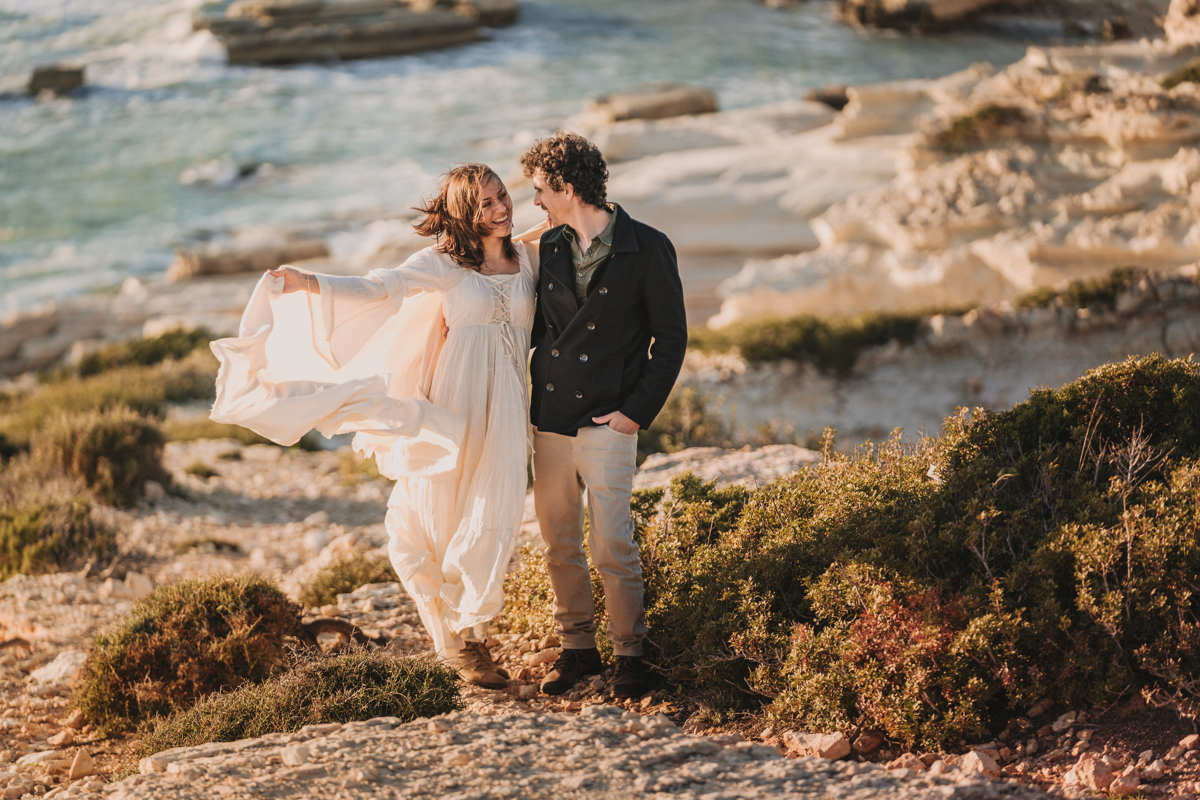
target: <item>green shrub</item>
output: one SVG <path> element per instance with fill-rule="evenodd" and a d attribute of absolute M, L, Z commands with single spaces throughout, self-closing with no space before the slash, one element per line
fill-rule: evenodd
<path fill-rule="evenodd" d="M 848 374 L 863 351 L 871 347 L 885 345 L 894 339 L 903 344 L 913 344 L 930 312 L 896 313 L 874 312 L 847 318 L 826 318 L 806 315 L 790 318 L 765 318 L 738 322 L 720 329 L 694 328 L 689 331 L 689 347 L 704 352 L 727 352 L 736 348 L 748 362 L 771 362 L 786 358 L 812 364 L 824 372 L 842 375 Z"/>
<path fill-rule="evenodd" d="M 1146 684 L 1200 695 L 1200 600 L 1192 588 L 1200 567 L 1200 364 L 1153 356 L 1100 367 L 1058 390 L 1039 390 L 1009 411 L 964 413 L 948 419 L 940 437 L 908 444 L 897 438 L 840 455 L 826 438 L 823 462 L 756 491 L 719 490 L 690 476 L 677 477 L 649 522 L 638 525 L 646 587 L 649 659 L 671 684 L 716 714 L 757 709 L 785 724 L 811 730 L 878 728 L 895 741 L 929 748 L 994 731 L 1020 709 L 1043 698 L 1068 706 L 1097 701 Z M 525 611 L 516 607 L 505 613 L 518 620 Z"/>
<path fill-rule="evenodd" d="M 197 460 L 192 463 L 185 468 L 184 472 L 188 474 L 203 480 L 213 477 L 219 477 L 220 473 L 204 462 Z"/>
<path fill-rule="evenodd" d="M 137 339 L 106 346 L 97 352 L 86 356 L 81 360 L 76 370 L 77 376 L 86 377 L 129 365 L 152 366 L 168 360 L 182 360 L 198 349 L 207 352 L 209 343 L 217 338 L 204 327 L 191 330 L 176 329 L 155 337 Z"/>
<path fill-rule="evenodd" d="M 157 716 L 162 716 L 190 707 L 200 698 L 215 692 L 261 682 L 287 666 L 287 640 L 300 634 L 300 609 L 272 583 L 251 575 L 186 580 L 163 586 L 135 605 L 130 616 L 113 632 L 99 635 L 85 665 L 81 682 L 72 702 L 100 732 L 113 732 Z"/>
<path fill-rule="evenodd" d="M 692 388 L 686 387 L 672 392 L 663 408 L 648 429 L 638 431 L 638 451 L 643 455 L 662 452 L 674 453 L 690 447 L 705 446 L 732 447 L 731 434 L 719 408 L 713 409 L 710 396 L 701 396 Z"/>
<path fill-rule="evenodd" d="M 161 425 L 165 436 L 170 441 L 193 441 L 203 439 L 232 439 L 244 445 L 263 444 L 274 444 L 274 443 L 249 429 L 238 425 L 218 423 L 208 418 L 183 420 L 168 419 Z"/>
<path fill-rule="evenodd" d="M 345 450 L 340 455 L 338 471 L 341 481 L 344 485 L 353 485 L 364 481 L 381 480 L 386 480 L 379 471 L 374 458 L 366 458 L 350 450 Z"/>
<path fill-rule="evenodd" d="M 1120 293 L 1131 285 L 1146 272 L 1129 266 L 1113 270 L 1107 275 L 1097 278 L 1073 280 L 1060 287 L 1043 287 L 1020 296 L 1014 304 L 1019 308 L 1046 307 L 1057 303 L 1082 308 L 1114 310 Z"/>
<path fill-rule="evenodd" d="M 1163 77 L 1160 81 L 1160 86 L 1165 89 L 1169 90 L 1183 83 L 1196 83 L 1200 82 L 1200 58 L 1189 60 L 1186 64 Z"/>
<path fill-rule="evenodd" d="M 294 732 L 309 724 L 344 723 L 386 716 L 395 717 L 404 722 L 463 709 L 457 674 L 429 658 L 397 658 L 382 652 L 360 651 L 305 660 L 266 682 L 208 696 L 193 707 L 157 723 L 142 736 L 136 759 L 172 748 L 258 737 L 266 734 Z"/>
<path fill-rule="evenodd" d="M 135 506 L 147 479 L 167 482 L 169 477 L 162 464 L 163 437 L 156 424 L 126 407 L 119 406 L 107 410 L 60 416 L 43 427 L 31 442 L 34 461 L 82 480 L 101 501 L 123 507 Z"/>
<path fill-rule="evenodd" d="M 946 150 L 960 151 L 983 144 L 992 139 L 1004 128 L 1010 128 L 1026 122 L 1028 118 L 1027 112 L 1020 108 L 993 104 L 982 107 L 952 120 L 946 128 L 933 136 L 933 143 Z"/>
<path fill-rule="evenodd" d="M 151 367 L 127 366 L 85 378 L 73 378 L 46 385 L 33 392 L 0 395 L 0 435 L 4 435 L 12 446 L 27 446 L 32 436 L 46 424 L 61 415 L 100 411 L 125 406 L 145 416 L 162 418 L 166 402 L 212 399 L 215 395 L 216 358 L 209 354 L 197 352 L 180 361 L 168 361 Z"/>
<path fill-rule="evenodd" d="M 59 475 L 47 475 L 31 467 L 27 458 L 12 459 L 0 474 L 0 581 L 17 574 L 35 574 L 54 571 L 80 569 L 86 562 L 106 559 L 115 552 L 115 534 L 110 522 L 97 513 L 91 495 L 81 482 Z"/>
<path fill-rule="evenodd" d="M 306 609 L 336 603 L 338 594 L 349 593 L 362 586 L 374 583 L 398 582 L 398 578 L 387 556 L 381 555 L 369 556 L 358 553 L 348 553 L 335 558 L 318 572 L 305 586 L 299 599 Z"/>

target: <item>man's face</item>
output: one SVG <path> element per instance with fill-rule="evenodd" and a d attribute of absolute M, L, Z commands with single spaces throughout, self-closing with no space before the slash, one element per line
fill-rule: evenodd
<path fill-rule="evenodd" d="M 535 190 L 534 204 L 546 212 L 551 226 L 557 226 L 565 222 L 567 213 L 576 199 L 570 184 L 564 184 L 562 191 L 553 190 L 542 170 L 535 170 L 531 180 Z"/>

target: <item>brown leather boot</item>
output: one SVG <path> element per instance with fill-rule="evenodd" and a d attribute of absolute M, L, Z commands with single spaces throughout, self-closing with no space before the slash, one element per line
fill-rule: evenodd
<path fill-rule="evenodd" d="M 555 662 L 551 671 L 543 680 L 540 686 L 542 692 L 551 695 L 560 695 L 570 690 L 580 678 L 585 675 L 602 673 L 605 667 L 598 650 L 594 648 L 584 649 L 568 649 L 564 648 Z"/>
<path fill-rule="evenodd" d="M 481 642 L 467 641 L 464 647 L 455 651 L 447 661 L 448 665 L 457 671 L 463 682 L 490 689 L 502 689 L 508 686 L 507 674 L 496 666 L 487 647 Z"/>

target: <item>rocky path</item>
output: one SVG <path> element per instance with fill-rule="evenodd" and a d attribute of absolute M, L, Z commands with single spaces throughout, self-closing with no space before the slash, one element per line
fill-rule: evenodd
<path fill-rule="evenodd" d="M 467 711 L 398 726 L 394 717 L 344 725 L 312 726 L 294 734 L 169 751 L 141 761 L 141 774 L 127 779 L 106 795 L 111 800 L 142 798 L 292 798 L 328 796 L 343 798 L 388 798 L 433 797 L 457 800 L 560 798 L 623 800 L 632 797 L 720 800 L 767 797 L 858 799 L 875 798 L 1036 798 L 1044 795 L 1034 790 L 979 778 L 913 777 L 888 772 L 877 766 L 814 759 L 784 759 L 775 749 L 733 737 L 689 737 L 662 715 L 644 716 L 605 705 L 590 705 L 577 715 L 485 715 Z M 80 790 L 62 793 L 68 797 L 98 797 L 95 792 Z"/>

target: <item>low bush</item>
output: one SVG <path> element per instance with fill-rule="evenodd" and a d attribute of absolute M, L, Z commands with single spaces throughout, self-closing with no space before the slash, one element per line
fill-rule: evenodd
<path fill-rule="evenodd" d="M 1160 81 L 1160 86 L 1165 89 L 1169 90 L 1183 83 L 1200 83 L 1200 57 L 1189 61 L 1180 67 L 1163 77 Z"/>
<path fill-rule="evenodd" d="M 30 465 L 26 457 L 11 460 L 0 473 L 0 581 L 19 573 L 28 575 L 63 570 L 77 570 L 90 561 L 94 562 L 110 558 L 116 550 L 116 536 L 111 521 L 97 510 L 88 489 L 78 480 L 59 475 L 48 476 Z"/>
<path fill-rule="evenodd" d="M 162 418 L 165 403 L 209 399 L 215 396 L 216 359 L 210 354 L 196 352 L 180 361 L 168 361 L 149 367 L 127 366 L 84 378 L 72 378 L 44 385 L 35 391 L 0 395 L 0 433 L 12 446 L 27 447 L 33 435 L 50 421 L 62 415 L 101 411 L 125 406 L 147 417 Z"/>
<path fill-rule="evenodd" d="M 1097 701 L 1149 684 L 1200 695 L 1200 598 L 1193 589 L 1200 558 L 1200 364 L 1154 356 L 1100 367 L 1058 390 L 1039 390 L 1009 411 L 964 413 L 948 419 L 940 437 L 908 444 L 897 438 L 847 454 L 836 453 L 828 436 L 822 445 L 826 461 L 751 493 L 678 477 L 637 532 L 645 573 L 649 660 L 672 685 L 717 716 L 751 710 L 807 730 L 876 728 L 898 743 L 931 748 L 996 733 L 1018 710 L 1044 698 L 1067 706 Z M 528 624 L 545 619 L 545 602 L 534 576 L 524 574 L 506 619 Z"/>
<path fill-rule="evenodd" d="M 305 608 L 315 608 L 328 604 L 336 603 L 338 594 L 349 593 L 362 586 L 374 583 L 397 582 L 398 578 L 387 556 L 379 555 L 371 556 L 360 553 L 348 553 L 335 558 L 319 571 L 304 587 L 299 598 Z"/>
<path fill-rule="evenodd" d="M 101 501 L 121 507 L 135 506 L 146 481 L 168 482 L 170 476 L 162 466 L 163 436 L 156 424 L 123 405 L 105 410 L 63 415 L 49 421 L 35 435 L 32 442 L 33 461 L 52 471 L 59 471 L 83 481 Z"/>
<path fill-rule="evenodd" d="M 657 453 L 674 453 L 687 448 L 701 446 L 732 447 L 730 424 L 726 424 L 719 401 L 715 404 L 709 396 L 701 396 L 692 388 L 687 387 L 672 392 L 666 403 L 648 429 L 638 431 L 638 450 L 642 456 Z"/>
<path fill-rule="evenodd" d="M 383 652 L 362 650 L 344 654 L 312 658 L 265 682 L 209 696 L 191 708 L 164 719 L 146 731 L 135 757 L 140 758 L 175 747 L 192 746 L 209 742 L 227 742 L 274 733 L 289 733 L 311 724 L 344 723 L 388 716 L 407 722 L 422 717 L 434 716 L 463 708 L 457 674 L 430 658 L 397 658 Z"/>
<path fill-rule="evenodd" d="M 938 311 L 932 310 L 927 312 L 899 313 L 874 312 L 847 318 L 826 318 L 807 315 L 790 318 L 767 318 L 743 321 L 718 329 L 694 328 L 689 331 L 689 347 L 704 352 L 726 352 L 737 349 L 748 362 L 771 362 L 786 358 L 812 364 L 822 371 L 840 375 L 848 374 L 863 351 L 871 347 L 885 345 L 894 339 L 905 345 L 915 341 L 927 316 Z"/>
<path fill-rule="evenodd" d="M 1120 293 L 1131 286 L 1146 271 L 1130 267 L 1116 268 L 1105 276 L 1094 278 L 1073 280 L 1060 287 L 1043 287 L 1020 296 L 1014 303 L 1019 308 L 1029 308 L 1044 307 L 1057 304 L 1082 308 L 1114 310 Z"/>
<path fill-rule="evenodd" d="M 287 641 L 299 635 L 301 610 L 272 583 L 252 575 L 187 580 L 165 585 L 135 605 L 131 614 L 116 631 L 98 635 L 72 702 L 99 731 L 107 733 L 191 707 L 198 699 L 215 692 L 261 682 L 287 667 L 288 660 Z"/>
<path fill-rule="evenodd" d="M 244 445 L 263 444 L 275 444 L 251 430 L 238 425 L 219 423 L 207 418 L 183 420 L 167 419 L 161 426 L 166 438 L 171 441 L 193 441 L 203 439 L 232 439 Z"/>
<path fill-rule="evenodd" d="M 342 452 L 339 459 L 338 471 L 341 482 L 345 485 L 353 485 L 364 481 L 381 480 L 386 480 L 379 471 L 374 458 L 366 458 L 348 449 Z"/>
<path fill-rule="evenodd" d="M 997 105 L 987 105 L 951 120 L 945 129 L 933 135 L 932 140 L 935 145 L 949 151 L 961 151 L 984 144 L 995 138 L 1006 128 L 1012 128 L 1026 122 L 1028 118 L 1027 112 L 1020 108 Z"/>
<path fill-rule="evenodd" d="M 151 366 L 170 360 L 180 361 L 197 350 L 208 352 L 208 344 L 216 338 L 210 331 L 202 327 L 192 330 L 175 329 L 156 337 L 143 338 L 107 345 L 100 350 L 81 359 L 75 371 L 76 376 L 86 377 L 130 365 Z"/>

